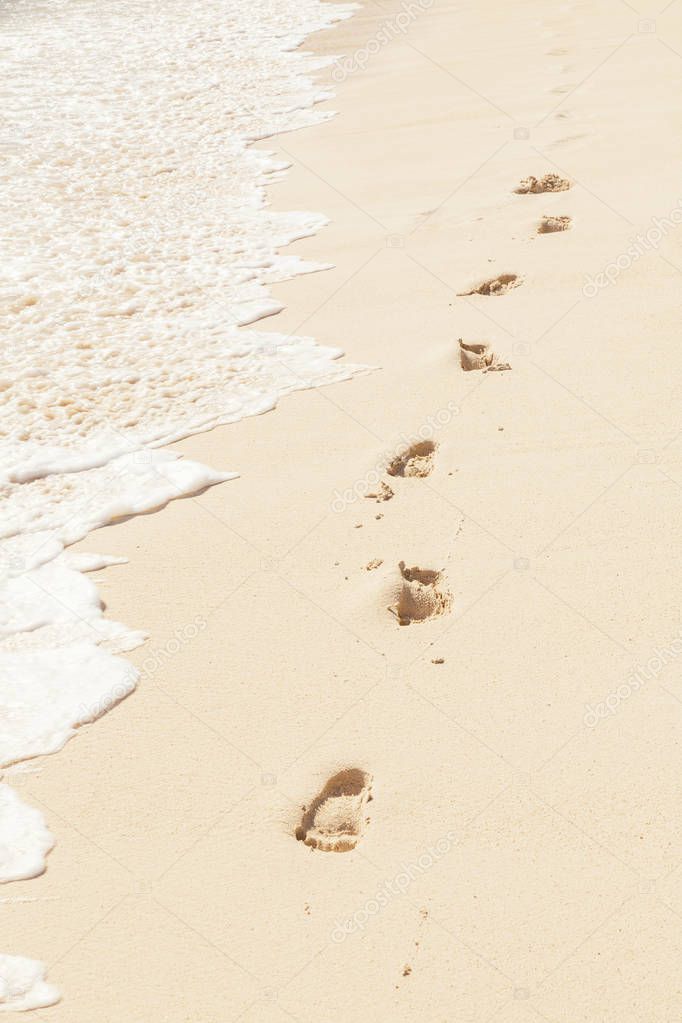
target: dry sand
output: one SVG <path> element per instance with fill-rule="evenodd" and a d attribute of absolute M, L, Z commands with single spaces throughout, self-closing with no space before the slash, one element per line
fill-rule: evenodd
<path fill-rule="evenodd" d="M 627 3 L 434 3 L 381 44 L 403 4 L 369 1 L 353 20 L 309 42 L 320 53 L 376 52 L 339 87 L 334 121 L 264 143 L 294 165 L 272 196 L 275 207 L 321 210 L 333 219 L 328 230 L 293 247 L 301 256 L 335 262 L 337 269 L 276 287 L 287 308 L 275 325 L 345 348 L 349 359 L 382 367 L 349 383 L 295 395 L 270 414 L 179 443 L 176 449 L 217 467 L 242 471 L 240 480 L 91 536 L 81 548 L 129 556 L 130 564 L 99 576 L 111 615 L 150 632 L 150 642 L 132 656 L 145 670 L 138 692 L 20 784 L 20 792 L 43 809 L 58 841 L 44 878 L 3 889 L 3 948 L 44 959 L 65 1000 L 38 1015 L 49 1023 L 407 1021 L 669 1023 L 682 1015 L 681 624 L 679 529 L 682 489 L 680 286 L 682 5 L 638 13 Z M 354 833 L 352 852 L 326 853 L 296 840 L 304 809 L 346 767 L 371 776 L 371 800 L 356 787 L 322 817 Z M 381 475 L 394 493 L 388 501 L 358 497 L 403 442 L 427 437 L 437 444 L 429 475 Z M 509 372 L 462 369 L 458 339 L 490 345 Z M 520 180 L 551 173 L 571 181 L 569 191 L 515 194 Z M 401 594 L 401 561 L 444 597 Z M 387 608 L 398 600 L 439 613 L 403 627 Z M 517 275 L 521 284 L 502 294 L 464 294 L 501 275 Z M 583 285 L 621 257 L 608 287 Z M 545 218 L 571 218 L 569 230 L 538 229 Z"/>

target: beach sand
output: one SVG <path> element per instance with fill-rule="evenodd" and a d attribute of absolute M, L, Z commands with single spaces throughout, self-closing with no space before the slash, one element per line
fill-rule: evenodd
<path fill-rule="evenodd" d="M 269 323 L 344 349 L 349 360 L 378 368 L 349 382 L 294 394 L 271 413 L 177 443 L 175 450 L 241 478 L 92 535 L 77 547 L 131 559 L 96 576 L 112 618 L 149 631 L 149 642 L 130 656 L 143 672 L 137 692 L 34 772 L 15 776 L 19 794 L 43 811 L 58 842 L 43 878 L 3 888 L 4 948 L 45 960 L 64 1001 L 38 1015 L 48 1023 L 125 1021 L 287 1023 L 406 1021 L 668 1023 L 682 1014 L 680 759 L 682 732 L 680 556 L 677 540 L 682 504 L 680 290 L 682 6 L 638 14 L 627 4 L 433 4 L 396 21 L 409 5 L 369 0 L 353 19 L 308 41 L 308 49 L 347 56 L 349 72 L 321 74 L 337 91 L 335 120 L 261 144 L 294 166 L 270 194 L 275 208 L 322 210 L 332 224 L 291 251 L 336 267 L 274 288 L 287 309 Z M 306 809 L 337 771 L 361 771 L 372 791 L 348 796 L 356 847 L 339 855 L 295 839 Z M 426 475 L 390 476 L 382 469 L 404 445 L 427 440 L 435 446 Z M 509 371 L 464 370 L 458 339 L 490 346 Z M 550 173 L 570 181 L 568 191 L 515 194 L 519 181 Z M 521 282 L 505 294 L 464 294 L 504 274 Z M 389 606 L 424 610 L 434 617 L 402 626 Z M 569 230 L 537 232 L 543 217 L 569 217 Z M 391 486 L 391 500 L 367 499 L 379 480 Z"/>

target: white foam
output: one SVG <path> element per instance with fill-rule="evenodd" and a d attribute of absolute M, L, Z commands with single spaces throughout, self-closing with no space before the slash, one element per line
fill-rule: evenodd
<path fill-rule="evenodd" d="M 40 811 L 26 805 L 8 785 L 0 783 L 0 883 L 33 878 L 44 872 L 47 854 L 54 845 L 54 840 Z"/>
<path fill-rule="evenodd" d="M 95 720 L 135 689 L 138 673 L 129 662 L 104 650 L 89 640 L 50 649 L 30 649 L 3 655 L 0 665 L 0 686 L 3 696 L 3 726 L 0 732 L 0 766 L 7 766 L 23 759 L 57 752 L 74 733 L 77 727 Z"/>
<path fill-rule="evenodd" d="M 138 675 L 119 654 L 143 642 L 144 633 L 105 619 L 96 588 L 82 573 L 105 567 L 111 559 L 63 553 L 67 547 L 97 528 L 235 477 L 158 449 L 185 436 L 272 409 L 284 394 L 345 379 L 362 369 L 339 362 L 341 350 L 318 347 L 312 338 L 239 328 L 268 318 L 283 308 L 268 289 L 285 278 L 326 268 L 277 250 L 323 227 L 324 216 L 302 211 L 283 213 L 268 209 L 264 186 L 281 178 L 289 163 L 249 146 L 249 142 L 329 118 L 316 104 L 327 97 L 308 76 L 329 62 L 296 49 L 307 35 L 351 14 L 352 6 L 326 5 L 314 0 L 205 0 L 199 5 L 182 0 L 60 3 L 53 0 L 20 0 L 5 11 L 2 189 L 6 246 L 0 304 L 4 367 L 0 366 L 0 721 L 0 765 L 57 751 L 83 725 L 94 720 L 134 689 Z M 0 785 L 0 876 L 30 877 L 41 870 L 52 841 L 41 815 Z M 25 1009 L 55 1001 L 56 991 L 43 983 L 40 963 L 0 956 L 0 1008 Z"/>
<path fill-rule="evenodd" d="M 22 1011 L 47 1007 L 60 1001 L 60 993 L 56 988 L 44 981 L 45 969 L 43 964 L 34 960 L 16 956 L 0 955 L 0 1011 Z"/>

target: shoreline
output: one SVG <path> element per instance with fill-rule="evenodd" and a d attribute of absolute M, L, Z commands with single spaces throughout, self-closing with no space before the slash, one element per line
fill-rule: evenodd
<path fill-rule="evenodd" d="M 269 192 L 272 210 L 319 210 L 332 223 L 286 251 L 336 268 L 272 286 L 285 309 L 261 328 L 309 335 L 378 371 L 286 398 L 274 411 L 174 443 L 171 449 L 214 469 L 235 468 L 241 477 L 148 515 L 97 531 L 72 549 L 131 559 L 95 575 L 110 617 L 151 634 L 129 659 L 144 669 L 137 692 L 31 773 L 10 778 L 22 799 L 44 811 L 58 842 L 44 876 L 5 893 L 40 900 L 8 911 L 6 948 L 44 960 L 65 1001 L 40 1015 L 47 1020 L 146 1018 L 151 994 L 168 1023 L 224 1016 L 262 1022 L 333 1016 L 343 991 L 345 1019 L 411 1020 L 457 1013 L 478 1023 L 589 1019 L 636 1023 L 654 1002 L 676 1009 L 676 868 L 682 860 L 682 835 L 676 828 L 676 747 L 682 736 L 672 663 L 593 730 L 584 725 L 585 705 L 597 705 L 680 631 L 673 536 L 682 470 L 676 421 L 678 241 L 672 232 L 593 298 L 583 295 L 584 281 L 615 261 L 636 229 L 673 206 L 680 146 L 665 131 L 682 62 L 633 26 L 634 12 L 591 12 L 583 3 L 545 13 L 534 0 L 492 22 L 475 8 L 436 3 L 339 86 L 332 120 L 257 144 L 294 166 Z M 294 840 L 302 809 L 336 771 L 351 765 L 374 776 L 370 820 L 355 851 L 331 858 Z M 448 614 L 402 628 L 390 613 L 401 562 L 441 573 L 453 600 Z M 402 6 L 368 5 L 303 45 L 317 54 L 356 53 Z M 430 476 L 395 478 L 378 471 L 395 447 L 430 424 L 436 448 Z M 462 371 L 457 338 L 489 342 L 513 368 L 500 374 Z M 519 180 L 551 172 L 570 178 L 573 188 L 556 194 L 516 195 Z M 461 295 L 479 281 L 507 273 L 521 276 L 522 285 L 500 296 Z M 403 885 L 400 872 L 447 838 L 448 849 Z M 572 217 L 569 231 L 537 235 L 546 215 Z M 392 885 L 406 889 L 374 914 L 368 902 Z M 380 480 L 394 491 L 386 502 L 361 495 Z M 362 933 L 333 938 L 340 921 L 359 920 Z M 682 30 L 674 10 L 657 32 Z M 454 37 L 468 39 L 465 55 L 447 48 Z"/>

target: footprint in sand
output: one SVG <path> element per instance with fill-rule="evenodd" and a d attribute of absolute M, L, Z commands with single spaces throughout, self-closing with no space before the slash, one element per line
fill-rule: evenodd
<path fill-rule="evenodd" d="M 391 500 L 394 496 L 394 492 L 388 484 L 382 481 L 377 489 L 371 492 L 369 492 L 364 496 L 368 499 L 372 499 L 379 503 Z"/>
<path fill-rule="evenodd" d="M 414 477 L 423 478 L 428 476 L 432 471 L 436 444 L 430 440 L 425 440 L 411 445 L 393 459 L 387 467 L 387 473 L 394 477 Z"/>
<path fill-rule="evenodd" d="M 570 216 L 543 216 L 538 227 L 537 234 L 553 233 L 569 230 L 572 222 Z"/>
<path fill-rule="evenodd" d="M 500 296 L 521 285 L 523 278 L 516 274 L 502 274 L 495 278 L 484 281 L 472 289 L 462 293 L 457 293 L 461 296 L 469 296 L 477 294 L 488 296 Z"/>
<path fill-rule="evenodd" d="M 358 768 L 346 768 L 332 776 L 304 813 L 300 825 L 296 831 L 296 838 L 312 848 L 323 851 L 344 852 L 352 850 L 360 838 L 365 827 L 364 811 L 365 805 L 371 798 L 371 776 Z"/>
<path fill-rule="evenodd" d="M 515 194 L 538 194 L 548 192 L 558 192 L 568 190 L 571 186 L 571 182 L 554 173 L 549 173 L 539 179 L 533 176 L 530 176 L 522 180 L 515 190 Z"/>
<path fill-rule="evenodd" d="M 443 615 L 451 608 L 452 596 L 444 587 L 443 575 L 440 571 L 422 569 L 417 566 L 408 568 L 401 560 L 399 567 L 401 577 L 394 603 L 387 608 L 396 617 L 401 626 L 421 622 Z"/>
<path fill-rule="evenodd" d="M 581 133 L 569 136 L 557 140 L 548 144 L 548 149 L 564 147 L 580 141 L 586 138 L 590 137 L 589 133 Z"/>
<path fill-rule="evenodd" d="M 461 368 L 466 371 L 480 370 L 484 372 L 503 371 L 512 369 L 509 363 L 499 361 L 495 353 L 487 343 L 466 343 L 460 337 L 459 342 Z"/>

